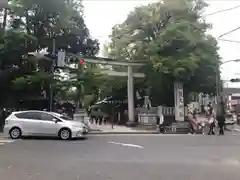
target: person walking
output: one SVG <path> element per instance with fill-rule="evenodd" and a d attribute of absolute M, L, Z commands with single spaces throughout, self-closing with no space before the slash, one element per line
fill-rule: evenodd
<path fill-rule="evenodd" d="M 207 115 L 209 127 L 209 130 L 208 135 L 215 135 L 214 129 L 215 127 L 215 117 L 213 108 L 211 102 L 208 104 L 207 111 Z"/>
<path fill-rule="evenodd" d="M 157 131 L 158 131 L 163 134 L 165 133 L 165 129 L 163 124 L 164 122 L 164 116 L 161 114 L 160 116 L 156 116 L 157 123 L 156 121 L 157 127 Z"/>
<path fill-rule="evenodd" d="M 195 120 L 196 116 L 195 118 L 193 111 L 192 113 L 191 109 L 188 109 L 188 116 L 189 124 L 190 134 L 196 134 L 198 130 L 198 124 L 196 118 Z"/>
<path fill-rule="evenodd" d="M 224 135 L 225 120 L 225 109 L 224 104 L 225 103 L 221 102 L 220 111 L 218 114 L 217 118 L 219 129 L 219 135 Z"/>

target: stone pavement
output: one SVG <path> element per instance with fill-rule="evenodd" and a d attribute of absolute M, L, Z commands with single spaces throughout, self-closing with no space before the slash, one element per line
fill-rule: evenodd
<path fill-rule="evenodd" d="M 140 129 L 134 128 L 123 126 L 115 125 L 112 127 L 113 126 L 108 124 L 106 125 L 101 125 L 91 124 L 93 125 L 89 125 L 91 130 L 90 133 L 93 134 L 155 134 L 156 132 L 156 128 L 152 129 Z"/>
<path fill-rule="evenodd" d="M 92 125 L 89 125 L 91 134 L 157 134 L 157 131 L 156 126 L 153 126 L 139 125 L 135 127 L 131 127 L 116 125 L 113 126 L 108 124 L 106 125 L 101 125 L 91 124 Z M 165 134 L 188 134 L 189 132 L 188 124 L 187 122 L 184 122 L 180 123 L 173 123 L 172 126 L 166 127 L 166 131 Z M 227 131 L 230 133 L 240 133 L 240 125 L 236 124 L 232 125 L 227 125 Z M 207 129 L 204 130 L 207 131 Z"/>
<path fill-rule="evenodd" d="M 232 125 L 228 125 L 227 128 L 228 129 L 231 131 L 240 132 L 240 125 L 238 124 L 234 124 Z"/>

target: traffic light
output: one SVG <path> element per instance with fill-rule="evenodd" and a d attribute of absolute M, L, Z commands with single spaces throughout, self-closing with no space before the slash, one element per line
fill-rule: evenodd
<path fill-rule="evenodd" d="M 80 59 L 79 62 L 80 65 L 83 65 L 85 63 L 84 60 L 85 59 Z"/>
<path fill-rule="evenodd" d="M 46 93 L 47 95 L 46 90 L 42 90 L 41 94 L 45 97 L 43 98 L 46 98 Z"/>
<path fill-rule="evenodd" d="M 235 79 L 231 79 L 230 82 L 240 82 L 240 79 L 238 78 L 233 78 Z"/>

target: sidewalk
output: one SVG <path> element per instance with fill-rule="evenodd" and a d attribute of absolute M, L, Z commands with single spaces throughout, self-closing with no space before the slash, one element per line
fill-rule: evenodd
<path fill-rule="evenodd" d="M 89 124 L 90 130 L 89 134 L 158 134 L 157 129 L 157 127 L 152 125 L 138 125 L 135 127 L 128 127 L 123 125 L 123 126 L 118 125 L 114 125 L 112 129 L 112 127 L 110 124 L 106 125 L 101 125 L 91 124 L 90 126 Z M 172 126 L 165 126 L 166 130 L 165 134 L 186 134 L 189 132 L 188 123 L 173 123 Z"/>
<path fill-rule="evenodd" d="M 156 134 L 156 128 L 152 129 L 141 129 L 128 127 L 124 126 L 114 125 L 112 129 L 112 125 L 98 125 L 92 124 L 94 125 L 90 125 L 90 130 L 89 134 Z"/>
<path fill-rule="evenodd" d="M 231 131 L 240 132 L 240 125 L 238 124 L 234 124 L 232 125 L 228 125 L 227 128 Z"/>

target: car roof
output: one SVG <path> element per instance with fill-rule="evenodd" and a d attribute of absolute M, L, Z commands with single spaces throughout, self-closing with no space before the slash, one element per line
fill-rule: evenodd
<path fill-rule="evenodd" d="M 44 113 L 51 114 L 52 112 L 43 111 L 35 110 L 28 110 L 24 111 L 15 111 L 11 113 L 14 114 L 25 113 L 30 112 L 35 112 Z"/>

